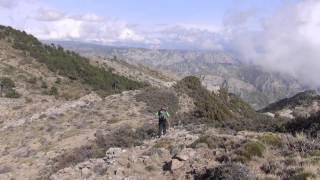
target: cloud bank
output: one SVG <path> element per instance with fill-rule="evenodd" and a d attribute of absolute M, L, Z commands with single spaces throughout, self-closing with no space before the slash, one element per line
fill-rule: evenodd
<path fill-rule="evenodd" d="M 291 4 L 284 7 L 270 17 L 260 21 L 261 29 L 256 31 L 252 31 L 237 27 L 242 25 L 247 22 L 245 20 L 240 24 L 236 24 L 229 35 L 230 41 L 228 42 L 233 51 L 235 52 L 244 60 L 261 65 L 272 70 L 287 73 L 292 75 L 306 83 L 320 87 L 320 38 L 319 34 L 320 30 L 320 1 L 314 0 L 308 0 L 306 1 L 302 1 L 297 4 Z"/>

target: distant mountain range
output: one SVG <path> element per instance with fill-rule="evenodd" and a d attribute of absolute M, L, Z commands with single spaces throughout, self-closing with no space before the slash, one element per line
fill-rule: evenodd
<path fill-rule="evenodd" d="M 189 75 L 196 75 L 202 78 L 205 85 L 212 90 L 216 89 L 225 81 L 227 82 L 230 92 L 238 95 L 252 105 L 256 109 L 262 108 L 271 103 L 283 98 L 290 96 L 310 88 L 291 76 L 279 73 L 267 71 L 260 67 L 253 65 L 244 63 L 232 55 L 224 52 L 210 51 L 182 50 L 165 50 L 151 49 L 120 47 L 115 47 L 84 43 L 67 41 L 56 41 L 51 43 L 58 44 L 68 49 L 76 51 L 87 56 L 100 56 L 110 58 L 116 58 L 132 64 L 141 64 L 146 65 L 154 69 L 159 70 L 171 71 L 181 77 Z"/>

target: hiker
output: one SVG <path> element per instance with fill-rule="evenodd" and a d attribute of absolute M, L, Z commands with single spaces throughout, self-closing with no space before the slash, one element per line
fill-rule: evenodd
<path fill-rule="evenodd" d="M 112 83 L 112 88 L 113 90 L 117 90 L 118 88 L 118 86 L 120 82 L 118 80 L 114 80 Z"/>
<path fill-rule="evenodd" d="M 170 116 L 170 115 L 166 109 L 167 108 L 163 107 L 156 113 L 156 116 L 159 120 L 159 131 L 158 133 L 159 139 L 163 133 L 164 136 L 166 133 L 166 131 L 168 127 L 168 119 Z"/>
<path fill-rule="evenodd" d="M 3 95 L 4 86 L 2 82 L 0 80 L 0 97 L 4 96 Z"/>

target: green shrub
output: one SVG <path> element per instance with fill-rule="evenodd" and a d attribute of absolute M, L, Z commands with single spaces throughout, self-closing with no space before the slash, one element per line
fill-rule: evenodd
<path fill-rule="evenodd" d="M 312 155 L 310 156 L 319 156 L 320 158 L 320 150 L 316 150 L 310 154 Z"/>
<path fill-rule="evenodd" d="M 41 88 L 46 89 L 48 88 L 48 86 L 46 82 L 44 81 L 42 81 Z"/>
<path fill-rule="evenodd" d="M 265 146 L 259 142 L 249 142 L 247 143 L 242 147 L 240 151 L 240 155 L 244 156 L 247 160 L 251 160 L 252 158 L 252 157 L 256 156 L 258 157 L 262 157 L 265 150 Z"/>
<path fill-rule="evenodd" d="M 60 93 L 58 93 L 58 89 L 54 86 L 52 87 L 51 88 L 48 93 L 50 95 L 56 96 Z"/>
<path fill-rule="evenodd" d="M 57 84 L 61 84 L 61 78 L 57 78 L 55 82 Z"/>
<path fill-rule="evenodd" d="M 20 98 L 21 96 L 21 94 L 20 94 L 16 91 L 13 89 L 9 90 L 8 90 L 5 95 L 5 97 L 10 98 Z"/>
<path fill-rule="evenodd" d="M 263 135 L 258 138 L 259 140 L 268 145 L 274 146 L 277 147 L 282 147 L 283 145 L 283 143 L 281 139 L 278 135 L 271 133 L 267 133 Z"/>
<path fill-rule="evenodd" d="M 289 132 L 293 134 L 301 133 L 305 133 L 308 137 L 315 138 L 319 138 L 320 130 L 320 120 L 319 122 L 320 116 L 320 112 L 316 112 L 318 113 L 313 114 L 309 117 L 305 118 L 306 117 L 299 117 L 295 119 L 284 124 L 282 130 L 283 128 L 284 132 Z"/>
<path fill-rule="evenodd" d="M 314 174 L 307 172 L 303 172 L 299 173 L 295 175 L 294 175 L 292 179 L 295 180 L 308 180 L 308 179 L 316 177 L 314 175 Z"/>
<path fill-rule="evenodd" d="M 198 139 L 190 145 L 190 147 L 195 148 L 196 148 L 198 144 L 207 144 L 208 146 L 208 148 L 213 149 L 219 147 L 221 145 L 223 145 L 223 141 L 225 141 L 221 139 L 223 138 L 214 137 L 214 136 L 205 135 L 200 137 L 198 138 L 200 139 Z"/>
<path fill-rule="evenodd" d="M 211 120 L 215 120 L 222 121 L 226 120 L 232 117 L 232 114 L 228 107 L 224 104 L 223 100 L 216 95 L 210 92 L 204 87 L 201 84 L 201 82 L 199 78 L 191 76 L 188 76 L 183 79 L 176 84 L 175 87 L 178 92 L 181 92 L 185 93 L 195 100 L 194 101 L 196 109 L 194 113 L 195 116 L 199 118 L 207 118 Z"/>
<path fill-rule="evenodd" d="M 11 89 L 15 87 L 15 84 L 13 80 L 7 77 L 2 77 L 4 78 L 0 78 L 0 82 L 2 85 L 4 89 Z"/>

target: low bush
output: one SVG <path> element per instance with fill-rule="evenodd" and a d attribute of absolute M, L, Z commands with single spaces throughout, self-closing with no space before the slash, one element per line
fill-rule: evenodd
<path fill-rule="evenodd" d="M 279 136 L 279 135 L 271 133 L 267 133 L 263 135 L 258 138 L 260 141 L 268 145 L 270 145 L 276 147 L 282 147 L 283 145 L 283 143 L 280 137 Z"/>
<path fill-rule="evenodd" d="M 307 180 L 313 178 L 315 178 L 315 175 L 309 172 L 303 172 L 295 174 L 292 178 L 291 176 L 291 179 L 296 180 Z"/>
<path fill-rule="evenodd" d="M 158 126 L 153 123 L 145 123 L 144 125 L 136 129 L 136 134 L 137 138 L 139 138 L 141 140 L 151 139 L 152 138 L 157 137 L 158 133 Z"/>
<path fill-rule="evenodd" d="M 208 169 L 202 174 L 196 174 L 194 178 L 196 179 L 194 180 L 201 180 L 205 179 L 216 180 L 244 180 L 253 179 L 251 174 L 248 168 L 245 166 L 241 164 L 233 163 L 227 163 L 229 164 L 224 164 L 219 166 L 212 169 Z"/>
<path fill-rule="evenodd" d="M 203 136 L 202 136 L 190 145 L 190 147 L 195 148 L 196 148 L 198 144 L 204 144 L 208 145 L 208 148 L 213 149 L 217 148 L 221 148 L 225 147 L 226 142 L 227 144 L 227 139 L 221 138 L 223 137 L 219 137 L 213 136 L 205 135 Z"/>
<path fill-rule="evenodd" d="M 15 88 L 15 82 L 11 79 L 7 77 L 2 77 L 1 79 L 0 77 L 1 93 L 3 93 L 6 98 L 17 98 L 21 97 L 21 93 L 20 95 L 14 88 Z"/>
<path fill-rule="evenodd" d="M 44 81 L 42 81 L 41 86 L 41 88 L 46 89 L 48 88 L 48 86 L 46 82 Z"/>
<path fill-rule="evenodd" d="M 61 78 L 57 78 L 55 82 L 57 84 L 61 84 L 62 81 Z"/>
<path fill-rule="evenodd" d="M 58 91 L 58 89 L 54 86 L 52 87 L 51 87 L 48 93 L 49 95 L 56 96 L 59 94 Z"/>
<path fill-rule="evenodd" d="M 11 89 L 15 87 L 15 84 L 13 80 L 7 77 L 3 77 L 1 78 L 0 79 L 0 84 L 2 84 L 2 87 L 5 89 Z"/>
<path fill-rule="evenodd" d="M 310 156 L 319 156 L 320 158 L 320 150 L 316 150 L 310 154 L 312 155 Z"/>
<path fill-rule="evenodd" d="M 21 93 L 20 95 L 16 90 L 12 89 L 10 90 L 8 90 L 5 95 L 6 98 L 20 98 L 21 97 Z"/>
<path fill-rule="evenodd" d="M 315 114 L 314 114 L 307 118 L 300 117 L 296 119 L 284 124 L 282 129 L 283 129 L 284 132 L 289 132 L 293 134 L 299 133 L 301 132 L 305 133 L 308 137 L 315 138 L 319 138 L 320 136 L 320 112 L 319 112 Z"/>
<path fill-rule="evenodd" d="M 264 153 L 266 148 L 265 147 L 262 143 L 258 142 L 249 142 L 245 144 L 244 145 L 240 150 L 238 153 L 240 155 L 244 157 L 248 160 L 251 160 L 253 156 L 262 157 Z"/>

